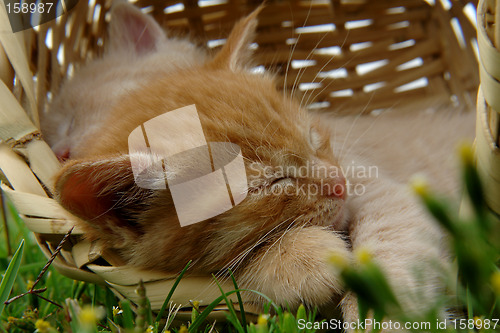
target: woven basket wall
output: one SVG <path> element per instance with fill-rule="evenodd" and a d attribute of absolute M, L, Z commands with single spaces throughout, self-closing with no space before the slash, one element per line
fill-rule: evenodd
<path fill-rule="evenodd" d="M 315 0 L 311 1 L 270 1 L 260 15 L 255 57 L 257 70 L 268 69 L 280 75 L 279 87 L 291 91 L 293 87 L 303 101 L 324 112 L 351 113 L 367 113 L 379 109 L 410 106 L 415 110 L 418 105 L 437 106 L 453 104 L 459 109 L 474 106 L 479 80 L 475 50 L 476 29 L 466 14 L 468 9 L 475 8 L 475 2 L 461 1 L 385 0 L 381 1 L 345 0 Z M 48 257 L 77 219 L 62 208 L 51 197 L 53 176 L 61 166 L 38 131 L 39 117 L 52 95 L 56 94 L 62 79 L 71 73 L 81 62 L 99 55 L 107 41 L 106 30 L 110 0 L 80 0 L 76 6 L 66 14 L 41 26 L 13 34 L 10 28 L 5 6 L 0 5 L 0 149 L 0 164 L 3 192 L 19 211 L 28 228 L 34 232 L 42 250 Z M 100 253 L 98 244 L 90 244 L 83 240 L 77 227 L 54 265 L 61 273 L 75 279 L 108 285 L 120 296 L 135 300 L 137 296 L 134 292 L 140 279 L 144 280 L 153 309 L 159 309 L 178 272 L 169 275 L 138 271 L 124 265 L 111 253 Z M 166 28 L 188 34 L 196 42 L 209 48 L 219 48 L 235 21 L 255 8 L 261 2 L 249 0 L 204 1 L 138 0 L 135 4 L 149 13 Z M 211 277 L 189 277 L 183 278 L 172 300 L 189 307 L 188 300 L 200 300 L 202 307 L 220 295 Z M 487 99 L 492 107 L 486 107 L 490 127 L 485 125 L 490 146 L 498 139 L 498 117 L 491 109 L 500 110 L 500 106 Z M 487 9 L 485 22 L 491 25 L 494 9 Z M 483 173 L 492 174 L 492 167 L 488 166 Z M 233 285 L 226 283 L 223 288 L 231 290 Z M 497 158 L 496 170 L 500 170 Z"/>
<path fill-rule="evenodd" d="M 478 41 L 480 57 L 480 69 L 481 86 L 478 93 L 477 102 L 476 141 L 476 154 L 478 170 L 485 182 L 487 203 L 500 220 L 500 103 L 500 1 L 484 0 L 479 3 L 478 10 Z"/>

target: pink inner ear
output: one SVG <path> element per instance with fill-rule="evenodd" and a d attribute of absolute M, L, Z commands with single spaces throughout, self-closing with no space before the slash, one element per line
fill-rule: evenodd
<path fill-rule="evenodd" d="M 156 47 L 157 32 L 149 25 L 147 18 L 139 16 L 135 13 L 128 13 L 125 18 L 125 26 L 129 34 L 128 38 L 134 43 L 136 51 L 140 53 L 152 50 Z"/>
<path fill-rule="evenodd" d="M 94 219 L 109 212 L 113 204 L 110 197 L 102 196 L 98 196 L 101 190 L 98 183 L 92 183 L 92 179 L 87 175 L 83 174 L 73 173 L 66 178 L 65 182 L 60 190 L 60 199 L 63 206 L 76 215 L 86 219 Z"/>

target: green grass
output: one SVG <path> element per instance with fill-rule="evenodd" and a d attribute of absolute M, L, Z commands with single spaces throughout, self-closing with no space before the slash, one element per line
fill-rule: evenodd
<path fill-rule="evenodd" d="M 2 277 L 0 288 L 0 332 L 83 332 L 180 332 L 185 333 L 210 332 L 213 328 L 207 317 L 215 306 L 232 294 L 241 299 L 239 287 L 233 277 L 234 290 L 221 295 L 202 311 L 194 309 L 189 322 L 171 324 L 176 311 L 169 304 L 177 283 L 170 292 L 160 313 L 153 313 L 141 287 L 137 291 L 141 298 L 135 313 L 128 301 L 119 302 L 109 290 L 100 286 L 72 280 L 63 276 L 50 267 L 35 288 L 48 288 L 40 295 L 62 306 L 61 307 L 29 294 L 3 306 L 5 300 L 28 291 L 47 261 L 38 246 L 32 233 L 25 228 L 22 221 L 11 206 L 4 204 L 6 221 L 0 220 L 0 270 Z M 484 202 L 482 187 L 472 161 L 471 152 L 465 148 L 463 155 L 463 180 L 472 212 L 468 217 L 459 216 L 446 201 L 429 192 L 425 184 L 418 183 L 413 186 L 429 211 L 449 234 L 459 274 L 447 276 L 449 286 L 454 288 L 454 304 L 468 316 L 445 330 L 432 326 L 430 332 L 487 332 L 500 331 L 500 321 L 494 330 L 491 320 L 500 318 L 500 272 L 499 268 L 500 238 L 500 224 L 489 215 Z M 359 254 L 359 261 L 356 266 L 345 265 L 341 266 L 341 274 L 347 287 L 359 296 L 360 317 L 372 317 L 378 320 L 390 318 L 403 322 L 436 322 L 436 313 L 446 299 L 430 304 L 427 312 L 410 317 L 398 303 L 386 279 L 377 265 L 365 254 Z M 303 333 L 315 332 L 314 328 L 299 329 L 298 320 L 322 323 L 314 311 L 308 311 L 302 306 L 293 314 L 278 307 L 264 295 L 260 295 L 269 302 L 256 322 L 251 322 L 250 318 L 238 315 L 237 309 L 241 311 L 243 305 L 229 306 L 227 322 L 217 327 L 218 331 L 245 333 L 266 333 L 270 332 Z M 180 273 L 177 282 L 183 277 Z M 193 302 L 196 309 L 198 302 Z"/>

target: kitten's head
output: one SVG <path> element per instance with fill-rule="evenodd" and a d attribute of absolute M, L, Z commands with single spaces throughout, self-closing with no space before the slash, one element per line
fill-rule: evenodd
<path fill-rule="evenodd" d="M 89 238 L 102 238 L 109 247 L 120 248 L 126 259 L 135 264 L 158 269 L 177 269 L 190 259 L 196 259 L 200 269 L 218 269 L 257 242 L 265 243 L 288 228 L 310 225 L 332 226 L 338 230 L 344 227 L 345 180 L 330 146 L 330 133 L 315 119 L 294 101 L 277 90 L 272 76 L 251 74 L 244 68 L 248 58 L 248 46 L 252 39 L 256 25 L 257 10 L 236 25 L 223 48 L 207 63 L 172 73 L 132 93 L 114 108 L 110 117 L 103 125 L 102 134 L 88 142 L 87 159 L 70 162 L 64 167 L 57 181 L 58 198 L 63 206 L 89 223 L 86 228 Z M 170 190 L 145 190 L 136 185 L 128 152 L 128 136 L 136 128 L 148 120 L 165 113 L 192 104 L 196 105 L 207 142 L 230 142 L 239 146 L 244 158 L 249 187 L 246 198 L 233 208 L 211 219 L 185 227 L 180 227 Z M 192 140 L 189 135 L 190 129 L 179 126 L 170 133 L 155 133 L 155 141 L 168 140 L 169 144 L 181 146 Z M 193 211 L 203 206 L 218 204 L 219 198 L 213 195 L 192 204 Z M 182 174 L 182 169 L 168 172 Z M 198 162 L 194 156 L 191 165 Z"/>

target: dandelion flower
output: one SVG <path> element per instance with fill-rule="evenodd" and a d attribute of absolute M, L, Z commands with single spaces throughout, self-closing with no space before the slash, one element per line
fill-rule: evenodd
<path fill-rule="evenodd" d="M 81 310 L 78 315 L 79 320 L 82 324 L 91 326 L 96 324 L 98 320 L 99 320 L 103 317 L 104 313 L 102 308 L 94 307 L 90 306 L 86 306 L 81 309 Z"/>
<path fill-rule="evenodd" d="M 473 148 L 471 144 L 467 142 L 466 142 L 459 144 L 459 153 L 462 160 L 466 164 L 470 165 L 474 163 L 474 153 Z"/>
<path fill-rule="evenodd" d="M 499 298 L 500 296 L 500 271 L 498 271 L 492 274 L 491 280 L 492 286 L 495 293 Z"/>
<path fill-rule="evenodd" d="M 268 314 L 262 314 L 260 315 L 259 315 L 257 323 L 258 326 L 266 326 L 267 328 L 267 324 L 269 316 Z"/>
<path fill-rule="evenodd" d="M 358 262 L 362 264 L 366 264 L 372 261 L 372 255 L 370 251 L 366 248 L 360 248 L 355 252 L 356 256 Z"/>
<path fill-rule="evenodd" d="M 34 332 L 41 333 L 47 333 L 52 331 L 52 327 L 51 327 L 50 323 L 42 319 L 38 319 L 35 323 L 36 331 Z"/>
<path fill-rule="evenodd" d="M 420 196 L 425 196 L 428 192 L 429 185 L 425 177 L 421 175 L 415 175 L 410 181 L 410 185 L 414 192 Z"/>
<path fill-rule="evenodd" d="M 338 253 L 334 252 L 332 252 L 328 258 L 328 262 L 336 268 L 341 269 L 346 269 L 349 264 L 348 260 L 342 255 Z"/>
<path fill-rule="evenodd" d="M 482 319 L 480 317 L 476 316 L 473 317 L 474 324 L 478 330 L 479 329 L 482 328 Z"/>

